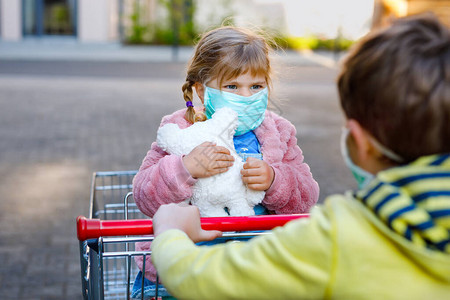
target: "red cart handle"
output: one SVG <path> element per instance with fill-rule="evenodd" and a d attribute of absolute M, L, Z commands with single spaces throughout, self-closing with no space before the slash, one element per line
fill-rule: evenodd
<path fill-rule="evenodd" d="M 88 239 L 97 238 L 101 236 L 114 236 L 137 235 L 146 235 L 153 234 L 152 220 L 148 219 L 120 220 L 111 220 L 89 219 L 80 215 L 77 219 L 77 234 L 78 240 L 83 241 Z M 288 215 L 265 215 L 238 217 L 221 217 L 201 218 L 201 225 L 204 230 L 235 231 L 270 230 L 278 226 L 282 226 L 291 220 L 309 217 L 309 214 L 292 214 Z"/>

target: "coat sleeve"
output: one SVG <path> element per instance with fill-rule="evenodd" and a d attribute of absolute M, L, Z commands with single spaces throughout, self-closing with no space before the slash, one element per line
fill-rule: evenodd
<path fill-rule="evenodd" d="M 181 202 L 192 196 L 192 187 L 196 181 L 190 174 L 185 167 L 182 161 L 182 157 L 177 155 L 171 155 L 162 150 L 154 141 L 150 149 L 143 161 L 138 172 L 133 181 L 133 194 L 136 204 L 141 211 L 148 216 L 152 217 L 160 205 L 175 202 Z M 169 122 L 166 117 L 161 124 L 162 126 Z"/>
<path fill-rule="evenodd" d="M 331 223 L 325 214 L 321 213 L 306 219 L 290 222 L 285 226 L 274 230 L 272 234 L 252 239 L 248 242 L 232 243 L 210 246 L 197 246 L 180 230 L 170 230 L 157 237 L 152 245 L 152 259 L 164 285 L 172 295 L 180 299 L 324 299 L 330 292 L 334 264 L 333 253 L 335 240 L 332 236 Z"/>
<path fill-rule="evenodd" d="M 284 151 L 281 161 L 276 161 L 270 164 L 274 170 L 275 176 L 274 180 L 270 188 L 266 192 L 266 196 L 263 202 L 267 209 L 274 211 L 277 214 L 307 213 L 318 200 L 319 194 L 319 188 L 318 183 L 314 180 L 309 167 L 304 161 L 304 158 L 301 150 L 297 144 L 296 131 L 294 126 L 286 120 L 280 119 L 277 123 L 278 129 L 280 133 L 281 144 L 284 146 L 278 151 Z"/>

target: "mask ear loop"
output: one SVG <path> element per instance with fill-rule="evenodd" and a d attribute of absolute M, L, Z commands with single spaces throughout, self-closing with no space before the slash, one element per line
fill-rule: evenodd
<path fill-rule="evenodd" d="M 405 161 L 402 157 L 391 150 L 384 146 L 375 139 L 373 137 L 369 137 L 369 139 L 377 149 L 378 150 L 384 155 L 390 159 L 394 161 L 399 163 L 403 163 Z"/>
<path fill-rule="evenodd" d="M 347 139 L 349 135 L 350 131 L 348 128 L 344 127 L 343 126 L 342 131 L 340 145 L 341 149 L 341 153 L 344 160 L 346 164 L 355 177 L 356 180 L 360 189 L 364 188 L 374 177 L 373 174 L 363 169 L 354 163 L 351 158 L 348 150 L 347 143 Z"/>

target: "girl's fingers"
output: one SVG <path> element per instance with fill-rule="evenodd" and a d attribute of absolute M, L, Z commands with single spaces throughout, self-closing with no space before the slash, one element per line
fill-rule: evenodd
<path fill-rule="evenodd" d="M 230 162 L 234 161 L 234 157 L 230 155 L 224 154 L 219 154 L 219 156 L 218 154 L 216 158 L 215 156 L 215 160 L 218 161 L 232 161 Z"/>
<path fill-rule="evenodd" d="M 260 176 L 261 175 L 261 171 L 257 168 L 253 169 L 243 169 L 241 170 L 241 174 L 244 178 L 245 177 Z"/>
<path fill-rule="evenodd" d="M 230 154 L 230 150 L 228 148 L 221 146 L 216 146 L 216 144 L 212 142 L 205 142 L 199 145 L 200 146 L 201 146 L 208 149 L 210 151 L 214 153 L 219 153 Z"/>
<path fill-rule="evenodd" d="M 211 160 L 219 160 L 230 161 L 234 161 L 234 157 L 230 154 L 230 152 L 227 148 L 218 146 L 216 146 L 210 142 L 205 143 L 209 143 L 205 148 L 201 154 L 211 158 Z"/>
<path fill-rule="evenodd" d="M 255 168 L 259 167 L 260 165 L 263 161 L 252 157 L 248 157 L 245 164 L 243 166 L 244 169 L 248 169 Z"/>
<path fill-rule="evenodd" d="M 227 169 L 233 165 L 233 162 L 227 161 L 216 161 L 213 167 L 213 169 L 220 169 L 224 168 Z"/>
<path fill-rule="evenodd" d="M 230 155 L 230 150 L 225 147 L 221 146 L 216 146 L 214 147 L 215 152 L 220 153 L 222 153 Z"/>
<path fill-rule="evenodd" d="M 248 184 L 247 187 L 253 190 L 260 191 L 264 191 L 266 190 L 266 186 L 263 184 Z"/>
<path fill-rule="evenodd" d="M 222 236 L 222 232 L 215 230 L 207 231 L 202 229 L 199 233 L 199 235 L 197 239 L 197 242 L 202 241 L 210 241 Z"/>
<path fill-rule="evenodd" d="M 242 177 L 242 181 L 246 184 L 248 185 L 253 184 L 258 184 L 262 183 L 262 178 L 259 176 L 251 176 L 247 177 Z"/>
<path fill-rule="evenodd" d="M 230 169 L 228 168 L 216 168 L 211 170 L 206 173 L 207 177 L 216 175 L 218 174 L 227 172 Z"/>

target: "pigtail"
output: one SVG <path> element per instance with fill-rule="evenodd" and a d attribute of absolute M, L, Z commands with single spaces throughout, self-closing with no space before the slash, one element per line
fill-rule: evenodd
<path fill-rule="evenodd" d="M 195 122 L 202 122 L 207 120 L 207 119 L 206 115 L 202 112 L 196 112 L 195 115 Z"/>
<path fill-rule="evenodd" d="M 185 115 L 185 117 L 189 122 L 194 123 L 195 121 L 195 110 L 193 106 L 192 99 L 193 101 L 193 89 L 192 91 L 193 82 L 188 80 L 182 85 L 183 96 L 186 103 L 187 109 Z"/>
<path fill-rule="evenodd" d="M 201 112 L 196 112 L 193 105 L 193 91 L 192 87 L 194 83 L 193 81 L 187 80 L 186 81 L 182 87 L 183 95 L 187 108 L 185 115 L 185 117 L 188 121 L 192 123 L 205 121 L 207 119 L 205 114 Z"/>

